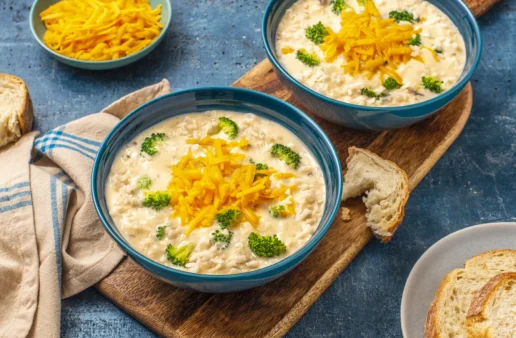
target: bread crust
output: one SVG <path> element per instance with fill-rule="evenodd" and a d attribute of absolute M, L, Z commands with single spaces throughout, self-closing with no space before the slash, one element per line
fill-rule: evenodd
<path fill-rule="evenodd" d="M 511 280 L 516 281 L 516 272 L 505 272 L 497 275 L 490 279 L 474 297 L 470 306 L 466 319 L 466 327 L 470 338 L 485 337 L 485 331 L 480 327 L 475 327 L 477 324 L 487 320 L 486 314 L 487 306 L 490 302 L 498 288 L 502 286 L 504 282 Z"/>
<path fill-rule="evenodd" d="M 6 80 L 19 86 L 22 90 L 22 97 L 20 97 L 16 111 L 21 132 L 23 134 L 29 133 L 32 129 L 33 119 L 34 119 L 33 112 L 33 107 L 31 98 L 27 87 L 24 81 L 18 77 L 8 74 L 0 73 L 0 77 Z"/>
<path fill-rule="evenodd" d="M 492 250 L 478 254 L 472 257 L 466 261 L 464 266 L 467 267 L 468 263 L 472 262 L 472 261 L 483 258 L 486 256 L 494 256 L 500 254 L 509 254 L 516 255 L 516 250 L 510 249 L 495 249 L 497 250 Z"/>
<path fill-rule="evenodd" d="M 386 243 L 391 240 L 395 232 L 401 224 L 404 217 L 404 208 L 408 200 L 409 196 L 408 181 L 408 177 L 405 171 L 400 168 L 397 164 L 391 161 L 382 158 L 376 154 L 368 150 L 362 148 L 354 147 L 348 147 L 348 156 L 346 160 L 347 166 L 349 163 L 356 154 L 360 152 L 380 163 L 391 166 L 402 176 L 404 184 L 403 185 L 402 197 L 402 201 L 397 211 L 397 217 L 392 220 L 389 225 L 387 229 L 391 236 L 378 236 L 382 243 Z"/>
<path fill-rule="evenodd" d="M 441 338 L 441 335 L 439 333 L 439 326 L 437 320 L 437 315 L 439 311 L 438 305 L 445 296 L 445 292 L 448 285 L 449 286 L 456 275 L 459 272 L 464 269 L 455 269 L 446 275 L 440 284 L 435 294 L 434 299 L 429 308 L 425 324 L 424 338 Z M 465 262 L 464 267 L 465 269 L 469 263 L 477 259 L 481 259 L 487 256 L 492 256 L 500 254 L 511 254 L 516 255 L 516 250 L 506 249 L 501 249 L 497 250 L 493 250 L 481 253 L 472 257 Z M 471 306 L 470 309 L 471 312 Z M 469 311 L 468 314 L 469 317 Z"/>
<path fill-rule="evenodd" d="M 434 299 L 429 309 L 425 323 L 424 338 L 440 338 L 437 328 L 437 318 L 438 308 L 437 306 L 440 300 L 444 298 L 445 291 L 447 287 L 461 270 L 462 269 L 455 269 L 448 273 L 441 282 L 435 294 Z"/>

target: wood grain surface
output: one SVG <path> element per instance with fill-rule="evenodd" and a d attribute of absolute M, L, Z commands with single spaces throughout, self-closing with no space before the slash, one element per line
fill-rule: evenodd
<path fill-rule="evenodd" d="M 494 6 L 502 1 L 503 0 L 464 0 L 464 1 L 468 6 L 476 17 L 478 17 L 484 14 L 488 11 Z"/>
<path fill-rule="evenodd" d="M 298 267 L 283 277 L 259 288 L 232 294 L 208 294 L 179 289 L 151 276 L 127 257 L 110 275 L 96 285 L 97 289 L 114 303 L 160 336 L 171 337 L 280 337 L 288 331 L 372 238 L 371 231 L 365 226 L 364 207 L 358 198 L 344 204 L 351 210 L 352 221 L 344 222 L 337 218 L 316 250 Z M 392 131 L 376 132 L 351 130 L 320 119 L 298 104 L 287 89 L 281 85 L 269 62 L 264 60 L 232 85 L 252 89 L 267 93 L 294 104 L 311 116 L 326 132 L 336 147 L 343 165 L 347 156 L 347 147 L 354 146 L 366 148 L 396 163 L 407 172 L 409 179 L 409 190 L 413 190 L 459 135 L 468 119 L 472 105 L 472 89 L 469 83 L 455 100 L 430 119 L 409 127 Z M 501 0 L 464 0 L 478 17 Z"/>

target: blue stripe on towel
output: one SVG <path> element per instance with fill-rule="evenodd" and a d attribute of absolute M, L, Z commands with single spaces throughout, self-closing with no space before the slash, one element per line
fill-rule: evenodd
<path fill-rule="evenodd" d="M 52 144 L 48 145 L 48 149 L 52 149 L 54 145 L 58 143 L 59 142 L 72 145 L 77 147 L 90 153 L 95 154 L 96 154 L 98 150 L 92 149 L 82 145 L 79 143 L 69 140 L 61 138 L 57 140 Z"/>
<path fill-rule="evenodd" d="M 75 190 L 79 189 L 78 188 L 78 187 L 75 183 L 65 172 L 61 170 L 55 174 L 53 176 L 60 180 L 60 182 L 61 182 Z"/>
<path fill-rule="evenodd" d="M 10 211 L 27 206 L 33 205 L 31 200 L 26 200 L 28 201 L 24 201 L 10 205 L 4 207 L 0 207 L 0 214 L 4 213 L 5 212 Z"/>
<path fill-rule="evenodd" d="M 78 188 L 78 187 L 75 183 L 71 178 L 68 179 L 62 182 L 65 184 L 70 186 L 75 190 L 79 189 Z"/>
<path fill-rule="evenodd" d="M 81 137 L 64 132 L 61 130 L 53 130 L 38 138 L 35 143 L 37 145 L 42 142 L 46 143 L 48 141 L 57 137 L 58 139 L 61 138 L 68 138 L 88 144 L 94 146 L 99 147 L 102 143 L 100 142 Z"/>
<path fill-rule="evenodd" d="M 52 224 L 54 235 L 54 241 L 56 261 L 57 268 L 58 280 L 61 289 L 61 276 L 62 272 L 61 263 L 61 247 L 59 219 L 58 216 L 57 195 L 56 191 L 57 179 L 55 176 L 50 177 L 50 182 L 51 208 Z"/>
<path fill-rule="evenodd" d="M 29 189 L 28 191 L 24 191 L 15 193 L 11 195 L 8 195 L 0 197 L 0 202 L 12 201 L 13 199 L 26 196 L 31 196 L 31 192 Z"/>
<path fill-rule="evenodd" d="M 60 171 L 52 176 L 55 176 L 53 177 L 60 178 L 64 176 L 68 177 L 64 171 Z"/>
<path fill-rule="evenodd" d="M 60 144 L 51 144 L 48 149 L 50 150 L 49 157 L 53 158 L 52 157 L 51 153 L 54 148 L 61 148 L 68 149 L 81 154 L 82 155 L 92 160 L 93 160 L 96 158 L 84 152 L 79 149 L 75 148 L 71 146 Z M 41 151 L 44 153 L 45 153 L 45 151 Z"/>
<path fill-rule="evenodd" d="M 71 134 L 63 132 L 61 136 L 66 137 L 80 141 L 84 143 L 92 145 L 97 147 L 97 148 L 101 146 L 102 142 L 100 142 L 85 138 L 81 137 Z"/>
<path fill-rule="evenodd" d="M 0 192 L 6 192 L 15 189 L 29 186 L 31 184 L 28 181 L 26 182 L 22 182 L 15 184 L 12 186 L 8 187 L 0 188 Z"/>
<path fill-rule="evenodd" d="M 49 152 L 49 156 L 52 160 L 53 158 L 53 149 L 54 149 L 53 145 L 59 140 L 60 136 L 61 133 L 65 126 L 63 124 L 63 126 L 56 128 L 56 129 L 59 134 L 55 138 L 51 138 Z M 45 148 L 45 147 L 46 146 L 42 147 Z"/>
<path fill-rule="evenodd" d="M 78 153 L 92 160 L 96 157 L 91 155 L 96 155 L 98 148 L 102 143 L 95 141 L 63 132 L 65 125 L 64 125 L 49 132 L 36 140 L 34 144 L 37 150 L 42 153 L 53 159 L 53 150 L 57 148 L 68 149 Z M 79 142 L 85 143 L 83 144 L 77 142 Z M 85 144 L 90 146 L 83 145 Z"/>

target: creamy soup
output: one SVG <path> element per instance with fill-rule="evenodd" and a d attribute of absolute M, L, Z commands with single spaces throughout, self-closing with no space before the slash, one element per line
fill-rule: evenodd
<path fill-rule="evenodd" d="M 288 9 L 278 27 L 276 42 L 276 49 L 279 62 L 292 76 L 306 86 L 328 97 L 352 104 L 372 106 L 399 106 L 413 104 L 430 99 L 451 88 L 458 81 L 465 66 L 466 51 L 464 41 L 457 28 L 447 16 L 435 6 L 424 0 L 360 0 L 331 1 L 299 0 Z"/>
<path fill-rule="evenodd" d="M 106 190 L 109 211 L 117 227 L 131 246 L 144 255 L 162 264 L 195 273 L 212 274 L 233 274 L 257 269 L 276 263 L 300 249 L 310 238 L 319 224 L 325 204 L 325 185 L 320 167 L 306 146 L 292 133 L 280 125 L 252 114 L 245 114 L 223 111 L 212 111 L 204 113 L 193 113 L 167 120 L 142 133 L 120 151 L 112 165 Z M 250 233 L 266 236 L 281 243 L 282 250 L 274 251 L 268 256 L 263 256 L 262 247 L 250 248 Z M 182 265 L 167 253 L 167 247 L 175 250 L 188 247 L 190 251 Z M 238 128 L 238 135 L 233 135 L 219 124 L 221 117 L 231 120 Z M 271 151 L 275 144 L 281 144 L 281 150 L 288 149 L 298 156 L 293 159 Z M 235 210 L 230 225 L 226 227 L 217 216 L 225 214 L 230 210 Z M 149 141 L 157 135 L 161 135 L 155 143 Z"/>

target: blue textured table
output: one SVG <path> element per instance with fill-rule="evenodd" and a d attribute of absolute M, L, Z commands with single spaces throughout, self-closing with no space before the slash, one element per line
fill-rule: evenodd
<path fill-rule="evenodd" d="M 401 337 L 399 310 L 404 283 L 412 267 L 423 252 L 439 239 L 456 230 L 479 223 L 516 220 L 516 90 L 516 4 L 511 0 L 507 0 L 480 19 L 485 45 L 482 61 L 473 79 L 474 105 L 471 117 L 462 135 L 411 195 L 403 224 L 388 246 L 372 241 L 294 327 L 288 334 L 292 337 Z M 173 1 L 173 22 L 164 42 L 148 57 L 133 65 L 119 70 L 100 72 L 81 71 L 57 63 L 38 46 L 31 36 L 28 19 L 31 0 L 0 0 L 0 71 L 21 76 L 27 83 L 34 102 L 36 118 L 35 128 L 44 132 L 66 122 L 97 111 L 122 95 L 167 77 L 176 89 L 212 85 L 229 85 L 265 57 L 261 39 L 261 18 L 268 0 L 215 0 Z M 63 302 L 62 321 L 62 335 L 68 337 L 152 337 L 156 336 L 108 301 L 92 288 Z"/>

